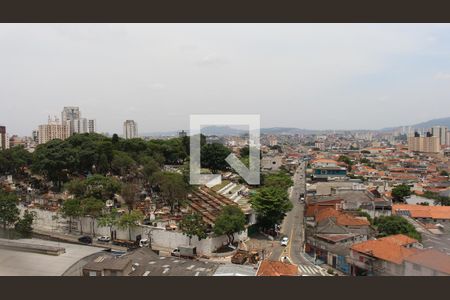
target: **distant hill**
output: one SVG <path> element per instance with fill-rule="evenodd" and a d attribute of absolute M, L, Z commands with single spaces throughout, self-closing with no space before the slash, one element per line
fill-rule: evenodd
<path fill-rule="evenodd" d="M 430 128 L 434 126 L 446 126 L 450 128 L 450 117 L 446 118 L 443 118 L 430 120 L 430 121 L 424 122 L 417 124 L 411 126 L 414 128 Z"/>
<path fill-rule="evenodd" d="M 424 128 L 425 129 L 429 129 L 434 126 L 445 126 L 449 128 L 450 128 L 450 117 L 446 118 L 443 118 L 435 119 L 420 123 L 412 125 L 407 125 L 404 127 L 410 127 L 414 129 L 420 129 Z M 403 127 L 405 126 L 399 126 L 397 127 L 385 128 L 381 130 L 383 131 L 392 131 Z"/>

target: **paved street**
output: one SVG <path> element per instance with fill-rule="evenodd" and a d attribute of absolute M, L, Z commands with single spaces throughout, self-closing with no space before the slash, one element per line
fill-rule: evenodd
<path fill-rule="evenodd" d="M 293 179 L 294 184 L 290 191 L 290 199 L 293 204 L 293 208 L 286 216 L 281 227 L 282 236 L 286 236 L 289 237 L 289 243 L 287 247 L 282 247 L 278 241 L 275 246 L 270 257 L 271 260 L 281 260 L 283 256 L 288 258 L 291 262 L 298 265 L 301 272 L 308 275 L 325 275 L 322 268 L 315 266 L 312 262 L 305 258 L 303 253 L 304 249 L 304 203 L 299 202 L 301 195 L 306 193 L 306 166 L 304 162 L 302 162 L 294 174 Z"/>

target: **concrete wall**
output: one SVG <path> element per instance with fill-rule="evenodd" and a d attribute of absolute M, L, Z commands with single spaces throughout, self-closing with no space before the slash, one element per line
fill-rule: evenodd
<path fill-rule="evenodd" d="M 189 238 L 180 232 L 174 231 L 168 231 L 162 228 L 157 228 L 143 225 L 138 229 L 143 238 L 148 237 L 150 232 L 152 248 L 157 250 L 170 252 L 179 246 L 184 245 L 189 245 Z M 198 255 L 205 255 L 209 256 L 214 251 L 227 243 L 227 236 L 221 236 L 215 237 L 215 236 L 200 240 L 196 237 L 191 238 L 191 245 L 196 246 Z M 240 234 L 235 234 L 235 241 L 247 240 L 247 231 L 245 231 Z"/>
<path fill-rule="evenodd" d="M 189 245 L 189 238 L 180 232 L 167 230 L 164 228 L 141 225 L 131 229 L 131 237 L 133 241 L 138 234 L 147 239 L 151 230 L 151 237 L 152 247 L 155 249 L 169 252 L 181 245 Z M 56 213 L 38 209 L 28 209 L 36 213 L 36 218 L 33 225 L 34 229 L 45 231 L 51 233 L 68 233 L 68 221 Z M 227 243 L 227 237 L 225 236 L 211 237 L 199 241 L 197 237 L 193 237 L 191 241 L 191 245 L 196 246 L 198 254 L 208 256 L 218 248 Z M 73 234 L 81 234 L 81 230 L 80 221 L 83 229 L 83 234 L 91 235 L 92 231 L 92 222 L 91 218 L 82 218 L 79 220 L 73 220 L 72 231 Z M 103 235 L 110 236 L 110 231 L 108 227 L 99 227 L 96 221 L 94 222 L 95 236 L 99 236 Z M 129 231 L 116 228 L 113 228 L 116 232 L 118 239 L 129 239 Z M 235 241 L 242 241 L 248 239 L 246 230 L 239 234 L 235 234 Z M 22 213 L 26 208 L 20 205 L 20 209 Z"/>

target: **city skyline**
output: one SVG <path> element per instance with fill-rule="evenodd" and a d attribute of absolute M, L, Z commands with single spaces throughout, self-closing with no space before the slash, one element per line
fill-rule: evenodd
<path fill-rule="evenodd" d="M 98 121 L 98 132 L 121 133 L 123 120 L 132 119 L 140 124 L 141 132 L 171 131 L 189 128 L 189 114 L 261 114 L 262 127 L 293 127 L 309 129 L 377 129 L 414 124 L 422 121 L 450 116 L 447 112 L 450 75 L 448 25 L 434 24 L 226 24 L 77 24 L 3 24 L 0 28 L 1 55 L 0 96 L 5 102 L 0 117 L 2 123 L 12 133 L 27 135 L 50 115 L 59 115 L 61 106 L 81 106 L 84 112 Z"/>

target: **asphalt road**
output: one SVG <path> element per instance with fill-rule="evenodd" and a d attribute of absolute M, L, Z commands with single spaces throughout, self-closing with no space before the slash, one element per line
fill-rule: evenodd
<path fill-rule="evenodd" d="M 286 236 L 289 237 L 289 243 L 287 247 L 284 247 L 279 244 L 273 249 L 270 259 L 275 260 L 280 260 L 283 256 L 287 256 L 295 264 L 311 264 L 308 260 L 304 258 L 302 254 L 304 246 L 303 244 L 304 238 L 304 204 L 300 202 L 300 196 L 305 193 L 306 184 L 305 171 L 305 163 L 302 163 L 297 169 L 293 177 L 294 184 L 290 192 L 290 199 L 293 205 L 293 209 L 287 214 L 281 226 L 281 230 L 282 236 Z"/>

